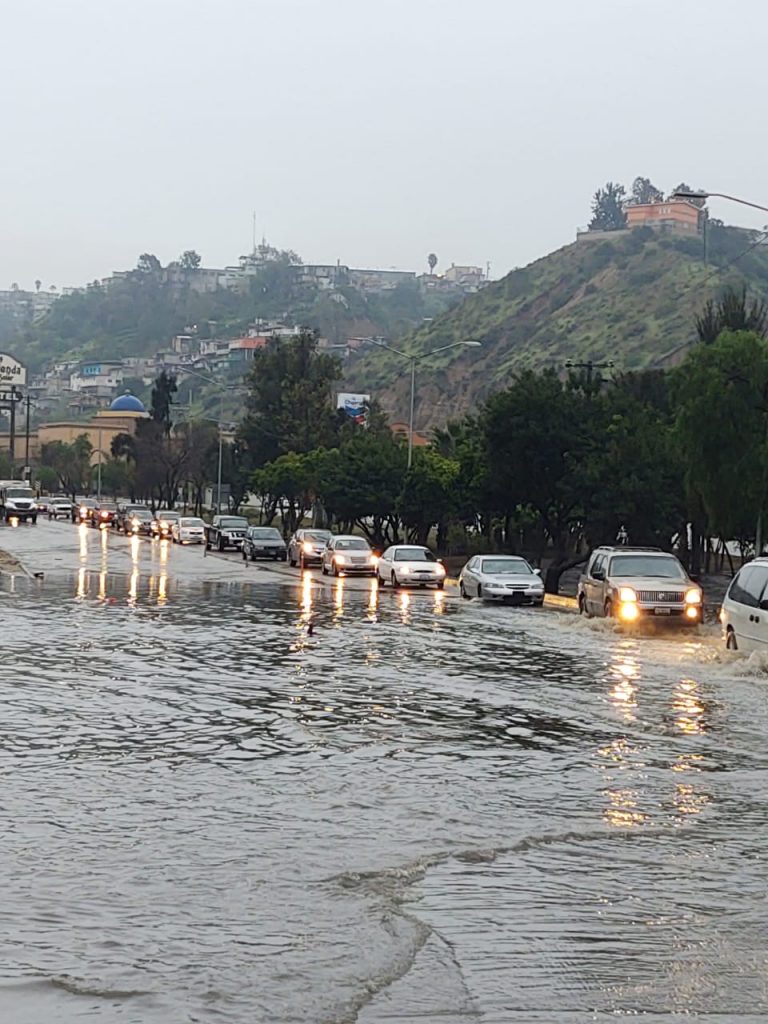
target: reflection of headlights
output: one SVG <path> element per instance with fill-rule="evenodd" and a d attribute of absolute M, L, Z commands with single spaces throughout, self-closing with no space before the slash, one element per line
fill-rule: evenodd
<path fill-rule="evenodd" d="M 346 557 L 341 554 L 337 554 L 333 557 L 335 562 L 342 565 L 346 563 Z"/>
<path fill-rule="evenodd" d="M 619 600 L 623 603 L 633 603 L 637 601 L 637 595 L 634 589 L 630 587 L 621 587 L 619 590 Z"/>
<path fill-rule="evenodd" d="M 702 596 L 700 591 L 696 589 L 691 589 L 687 591 L 685 596 L 685 600 L 687 604 L 701 604 Z"/>
<path fill-rule="evenodd" d="M 314 550 L 313 544 L 309 542 L 304 542 L 302 547 L 305 554 L 312 554 Z"/>

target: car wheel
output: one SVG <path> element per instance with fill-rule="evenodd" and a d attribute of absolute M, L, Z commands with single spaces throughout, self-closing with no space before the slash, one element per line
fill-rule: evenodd
<path fill-rule="evenodd" d="M 391 583 L 393 588 L 397 589 L 400 587 L 400 583 L 394 571 L 392 571 L 391 578 Z"/>
<path fill-rule="evenodd" d="M 242 555 L 242 559 L 247 562 L 248 558 L 248 557 L 244 549 L 243 548 Z"/>
<path fill-rule="evenodd" d="M 377 569 L 375 576 L 378 583 L 379 587 L 383 588 L 386 584 L 385 580 L 380 574 Z"/>
<path fill-rule="evenodd" d="M 611 601 L 607 600 L 604 605 L 604 616 L 607 618 L 613 618 L 613 606 Z"/>
<path fill-rule="evenodd" d="M 578 602 L 578 608 L 579 614 L 588 618 L 592 617 L 591 613 L 588 611 L 586 601 L 585 595 L 583 593 L 579 595 Z"/>
<path fill-rule="evenodd" d="M 295 568 L 297 564 L 295 559 L 291 558 L 290 561 L 290 567 Z"/>
<path fill-rule="evenodd" d="M 333 576 L 338 577 L 340 573 L 340 571 L 337 564 L 334 561 L 333 568 Z"/>
<path fill-rule="evenodd" d="M 32 522 L 35 526 L 37 522 L 37 516 L 33 516 L 32 518 Z"/>
<path fill-rule="evenodd" d="M 223 552 L 224 550 L 224 543 L 222 538 L 219 538 L 218 544 L 218 548 L 219 552 Z"/>
<path fill-rule="evenodd" d="M 437 590 L 444 590 L 445 580 L 441 580 L 437 582 L 436 586 Z"/>
<path fill-rule="evenodd" d="M 463 580 L 460 584 L 460 596 L 465 600 L 471 600 L 470 596 L 467 592 Z"/>
<path fill-rule="evenodd" d="M 328 574 L 328 570 L 326 565 L 324 561 L 321 568 L 322 574 L 322 575 L 327 576 Z"/>
<path fill-rule="evenodd" d="M 738 646 L 737 639 L 734 630 L 731 628 L 729 628 L 726 635 L 726 649 L 732 651 L 738 651 Z"/>
<path fill-rule="evenodd" d="M 482 585 L 478 583 L 477 590 L 477 595 L 478 599 L 482 599 Z"/>

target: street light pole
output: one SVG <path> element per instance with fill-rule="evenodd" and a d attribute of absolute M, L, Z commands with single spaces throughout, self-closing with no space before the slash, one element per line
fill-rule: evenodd
<path fill-rule="evenodd" d="M 420 355 L 405 352 L 376 339 L 368 339 L 376 346 L 387 350 L 409 361 L 411 370 L 409 414 L 407 468 L 411 469 L 413 458 L 414 427 L 415 385 L 416 364 L 436 354 L 457 348 L 466 347 L 481 347 L 481 343 L 477 341 L 462 341 L 443 346 Z"/>
<path fill-rule="evenodd" d="M 223 436 L 224 392 L 222 392 L 220 400 L 220 414 L 218 426 L 219 439 L 218 448 L 218 463 L 217 486 L 217 514 L 221 514 L 221 499 L 222 477 L 223 447 Z"/>

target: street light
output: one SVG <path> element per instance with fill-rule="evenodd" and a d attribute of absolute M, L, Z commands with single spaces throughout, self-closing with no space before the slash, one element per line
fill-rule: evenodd
<path fill-rule="evenodd" d="M 768 207 L 720 192 L 713 192 L 701 190 L 679 190 L 672 193 L 671 199 L 707 200 L 712 197 L 721 198 L 760 210 L 764 212 L 768 212 Z"/>
<path fill-rule="evenodd" d="M 187 367 L 182 367 L 179 372 L 193 375 L 220 389 L 222 393 L 220 401 L 220 418 L 218 423 L 219 433 L 217 480 L 217 490 L 216 513 L 221 514 L 222 467 L 223 459 L 223 431 L 222 431 L 224 407 L 224 393 L 235 390 L 240 386 L 236 385 L 226 384 L 213 378 L 208 377 L 198 372 Z M 207 416 L 202 418 L 209 419 Z"/>
<path fill-rule="evenodd" d="M 372 343 L 397 355 L 409 361 L 411 370 L 410 401 L 408 439 L 408 454 L 407 465 L 410 470 L 412 463 L 414 427 L 415 381 L 416 364 L 436 354 L 457 348 L 466 347 L 481 347 L 480 341 L 461 341 L 437 348 L 421 355 L 407 353 L 376 339 L 369 339 Z"/>

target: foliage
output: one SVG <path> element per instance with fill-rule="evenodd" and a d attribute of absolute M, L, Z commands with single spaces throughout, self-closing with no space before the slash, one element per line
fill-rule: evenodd
<path fill-rule="evenodd" d="M 86 492 L 89 486 L 91 471 L 91 458 L 93 450 L 91 443 L 86 434 L 81 434 L 71 443 L 56 441 L 41 445 L 40 462 L 54 471 L 64 491 L 74 499 L 76 494 Z"/>
<path fill-rule="evenodd" d="M 170 434 L 171 426 L 171 409 L 173 402 L 173 396 L 178 390 L 175 376 L 163 370 L 156 379 L 152 390 L 150 414 L 153 421 L 161 426 L 166 436 Z"/>
<path fill-rule="evenodd" d="M 340 422 L 332 395 L 333 387 L 341 374 L 340 363 L 336 357 L 318 352 L 316 333 L 304 331 L 298 337 L 287 340 L 274 339 L 264 348 L 255 353 L 247 380 L 246 414 L 238 429 L 238 439 L 248 451 L 252 466 L 261 466 L 289 452 L 307 452 L 315 448 L 333 445 L 337 437 Z"/>
<path fill-rule="evenodd" d="M 706 344 L 712 344 L 723 331 L 745 331 L 753 333 L 764 339 L 768 336 L 768 306 L 763 299 L 754 298 L 748 303 L 746 285 L 739 290 L 733 287 L 726 287 L 717 301 L 711 299 L 707 300 L 702 311 L 696 318 L 696 329 L 700 341 Z"/>
<path fill-rule="evenodd" d="M 624 211 L 624 205 L 626 194 L 624 186 L 608 181 L 606 185 L 595 192 L 592 203 L 592 217 L 589 224 L 590 230 L 612 231 L 626 227 L 626 215 Z"/>
<path fill-rule="evenodd" d="M 649 204 L 661 202 L 664 197 L 663 193 L 660 189 L 656 188 L 648 178 L 640 177 L 636 177 L 632 183 L 630 198 L 627 200 L 628 204 L 634 205 Z"/>
<path fill-rule="evenodd" d="M 438 262 L 438 256 L 434 253 L 429 253 L 427 260 L 428 265 L 430 274 L 434 274 L 434 272 Z"/>
<path fill-rule="evenodd" d="M 315 475 L 313 459 L 306 453 L 288 452 L 254 472 L 252 479 L 253 490 L 263 498 L 267 511 L 266 521 L 271 522 L 276 511 L 280 511 L 286 533 L 293 533 L 313 504 Z"/>
<path fill-rule="evenodd" d="M 434 448 L 416 448 L 414 452 L 413 464 L 406 474 L 398 504 L 398 510 L 404 526 L 408 532 L 408 539 L 419 544 L 426 544 L 433 526 L 438 527 L 438 545 L 442 547 L 442 538 L 456 507 L 456 487 L 461 467 L 457 460 L 446 457 Z"/>
<path fill-rule="evenodd" d="M 194 250 L 185 250 L 181 255 L 179 259 L 179 266 L 185 270 L 195 270 L 200 268 L 202 260 L 199 254 Z"/>

